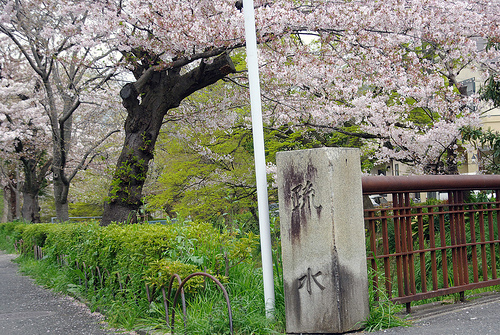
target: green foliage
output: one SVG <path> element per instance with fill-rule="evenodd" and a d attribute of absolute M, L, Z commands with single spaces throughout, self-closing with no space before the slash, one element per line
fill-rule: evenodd
<path fill-rule="evenodd" d="M 425 127 L 431 125 L 435 122 L 440 121 L 440 114 L 420 107 L 412 109 L 409 114 L 407 119 L 401 120 L 404 121 L 409 121 L 424 128 L 425 130 Z"/>
<path fill-rule="evenodd" d="M 0 189 L 0 219 L 3 215 L 4 205 L 4 193 L 3 189 Z"/>
<path fill-rule="evenodd" d="M 332 131 L 320 131 L 312 127 L 308 127 L 293 129 L 287 126 L 282 126 L 276 129 L 271 129 L 265 134 L 266 146 L 266 155 L 272 163 L 276 161 L 276 153 L 280 151 L 284 151 L 325 147 L 355 147 L 359 148 L 363 146 L 363 140 L 359 137 L 346 134 L 359 132 L 359 126 L 355 125 L 346 124 L 340 129 L 344 132 Z"/>
<path fill-rule="evenodd" d="M 225 285 L 229 293 L 233 317 L 233 324 L 236 334 L 259 334 L 263 335 L 276 334 L 284 334 L 285 321 L 284 316 L 281 312 L 284 308 L 284 301 L 282 293 L 282 287 L 276 283 L 276 306 L 275 321 L 265 318 L 265 312 L 262 276 L 261 271 L 248 263 L 235 269 L 230 282 Z M 209 335 L 216 334 L 229 334 L 227 310 L 223 295 L 217 287 L 209 281 L 203 295 L 192 296 L 188 301 L 189 307 L 187 327 L 180 323 L 176 327 L 176 333 Z"/>
<path fill-rule="evenodd" d="M 256 191 L 254 169 L 254 153 L 251 129 L 240 126 L 235 126 L 228 130 L 217 130 L 202 132 L 180 127 L 168 129 L 159 140 L 159 148 L 155 155 L 156 164 L 163 167 L 155 188 L 162 190 L 147 197 L 147 205 L 150 210 L 164 210 L 169 217 L 179 216 L 214 222 L 221 222 L 221 226 L 236 220 L 254 221 L 252 229 L 256 232 Z M 322 147 L 361 147 L 365 142 L 358 137 L 334 131 L 322 131 L 309 127 L 294 129 L 286 125 L 276 129 L 271 127 L 265 129 L 266 162 L 274 164 L 276 160 L 276 152 L 281 151 Z M 272 175 L 268 179 L 270 202 L 277 202 L 277 190 L 272 185 Z M 359 132 L 359 127 L 347 124 L 342 129 L 347 133 Z M 368 157 L 364 156 L 363 161 L 368 162 Z M 245 215 L 250 212 L 253 216 Z"/>
<path fill-rule="evenodd" d="M 127 158 L 116 168 L 110 189 L 109 194 L 105 199 L 105 201 L 110 202 L 119 199 L 127 203 L 131 203 L 135 204 L 137 201 L 135 194 L 131 194 L 130 186 L 142 184 L 146 180 L 147 170 L 147 164 L 145 164 L 145 160 L 139 157 L 130 149 Z M 145 151 L 149 150 L 150 140 L 147 140 L 145 135 L 142 135 L 143 142 L 143 146 L 138 149 L 141 151 Z"/>
<path fill-rule="evenodd" d="M 138 281 L 145 277 L 153 283 L 158 284 L 160 280 L 151 274 L 162 267 L 165 274 L 167 267 L 182 270 L 179 276 L 198 271 L 208 271 L 216 275 L 229 276 L 230 270 L 237 265 L 249 261 L 258 243 L 258 236 L 251 233 L 241 236 L 235 232 L 220 231 L 208 223 L 181 223 L 165 225 L 118 225 L 114 224 L 107 227 L 100 227 L 97 222 L 84 222 L 82 223 L 50 224 L 35 224 L 9 223 L 0 225 L 0 233 L 13 235 L 17 239 L 23 239 L 31 251 L 33 245 L 42 246 L 47 256 L 54 260 L 59 256 L 65 255 L 70 262 L 78 262 L 94 268 L 106 269 L 111 273 L 136 276 Z"/>
<path fill-rule="evenodd" d="M 491 77 L 486 80 L 485 85 L 481 88 L 479 94 L 480 92 L 481 99 L 486 100 L 493 102 L 495 108 L 498 108 L 500 105 L 500 82 L 496 76 L 492 75 Z"/>
<path fill-rule="evenodd" d="M 259 238 L 250 231 L 246 237 L 241 237 L 237 239 L 231 237 L 237 234 L 233 233 L 226 233 L 224 239 L 228 241 L 224 244 L 228 245 L 225 251 L 216 255 L 216 268 L 217 274 L 223 274 L 224 278 L 228 278 L 230 269 L 241 263 L 250 261 L 252 257 L 253 252 L 259 243 Z M 221 271 L 224 267 L 224 272 Z"/>
<path fill-rule="evenodd" d="M 103 211 L 103 207 L 102 203 L 82 202 L 77 201 L 75 202 L 70 202 L 68 205 L 69 218 L 73 218 L 82 217 L 86 218 L 91 217 L 97 217 L 102 216 Z M 54 198 L 51 196 L 47 197 L 43 196 L 45 197 L 41 197 L 41 222 L 51 222 L 51 219 L 56 216 L 55 205 Z M 78 220 L 76 219 L 69 219 L 72 220 Z M 94 199 L 90 199 L 91 201 Z"/>
<path fill-rule="evenodd" d="M 485 81 L 485 85 L 483 85 L 479 92 L 482 100 L 487 100 L 493 102 L 495 108 L 498 108 L 500 105 L 500 83 L 498 73 L 494 73 Z M 486 46 L 487 51 L 491 49 L 500 50 L 500 42 L 493 40 L 489 40 Z"/>
<path fill-rule="evenodd" d="M 174 261 L 167 259 L 162 259 L 150 262 L 147 269 L 145 272 L 145 277 L 146 283 L 152 287 L 168 287 L 171 279 L 174 274 L 178 274 L 181 278 L 185 278 L 190 274 L 199 271 L 197 267 L 193 265 L 183 263 L 179 261 Z M 193 277 L 184 287 L 187 293 L 194 293 L 203 286 L 203 278 L 199 277 Z M 177 288 L 178 284 L 175 279 L 173 288 Z"/>
<path fill-rule="evenodd" d="M 235 64 L 236 71 L 240 72 L 241 71 L 245 71 L 247 68 L 246 57 L 246 53 L 242 52 L 232 52 L 231 57 L 231 61 L 232 59 L 234 66 Z"/>
<path fill-rule="evenodd" d="M 5 250 L 10 253 L 12 253 L 15 251 L 14 242 L 20 240 L 22 231 L 18 228 L 25 226 L 21 224 L 17 221 L 12 222 L 4 223 L 0 224 L 0 249 Z"/>
<path fill-rule="evenodd" d="M 89 203 L 78 202 L 74 202 L 69 204 L 69 216 L 72 217 L 82 217 L 97 216 L 101 216 L 103 212 L 103 208 L 101 205 Z"/>
<path fill-rule="evenodd" d="M 217 221 L 222 217 L 229 221 L 247 211 L 255 211 L 256 206 L 255 183 L 253 168 L 253 157 L 250 149 L 252 145 L 250 132 L 245 129 L 236 129 L 232 132 L 216 131 L 209 134 L 191 133 L 187 130 L 177 130 L 194 136 L 194 140 L 207 149 L 205 153 L 190 148 L 183 140 L 171 135 L 162 137 L 160 141 L 165 144 L 165 150 L 156 153 L 156 162 L 164 167 L 158 180 L 158 187 L 162 191 L 148 197 L 148 207 L 152 209 L 162 209 L 171 217 L 180 216 L 213 221 Z M 209 150 L 213 154 L 206 154 Z"/>
<path fill-rule="evenodd" d="M 47 238 L 48 233 L 57 225 L 54 224 L 31 224 L 25 226 L 22 232 L 21 237 L 25 243 L 29 243 L 30 247 L 35 245 L 40 246 L 44 246 Z"/>
<path fill-rule="evenodd" d="M 43 196 L 39 198 L 40 202 L 40 218 L 41 222 L 51 222 L 51 218 L 56 216 L 56 211 L 54 197 L 52 196 Z"/>

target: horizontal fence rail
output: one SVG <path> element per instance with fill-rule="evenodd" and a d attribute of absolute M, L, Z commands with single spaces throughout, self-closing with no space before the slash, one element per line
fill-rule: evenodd
<path fill-rule="evenodd" d="M 364 195 L 381 194 L 390 194 L 393 201 L 376 208 L 365 209 L 365 220 L 367 227 L 368 261 L 373 271 L 373 282 L 374 288 L 383 290 L 392 301 L 406 304 L 407 311 L 410 312 L 411 302 L 459 292 L 464 299 L 464 291 L 484 287 L 500 284 L 499 274 L 500 248 L 500 202 L 497 198 L 500 193 L 500 176 L 485 175 L 471 176 L 458 176 L 364 177 L 362 182 Z M 412 203 L 410 193 L 437 191 L 448 194 L 448 200 L 416 205 Z M 489 190 L 488 196 L 484 193 L 470 195 L 472 191 Z"/>

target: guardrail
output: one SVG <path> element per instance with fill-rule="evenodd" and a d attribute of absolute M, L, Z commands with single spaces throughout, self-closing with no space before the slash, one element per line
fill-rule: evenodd
<path fill-rule="evenodd" d="M 363 194 L 392 194 L 392 202 L 382 207 L 364 210 L 367 227 L 368 261 L 374 271 L 373 282 L 375 289 L 383 285 L 387 295 L 392 301 L 406 304 L 407 313 L 411 311 L 411 302 L 428 298 L 457 293 L 464 299 L 464 291 L 484 287 L 500 284 L 497 269 L 500 265 L 497 254 L 500 250 L 500 198 L 500 176 L 487 175 L 467 176 L 455 176 L 363 177 Z M 448 200 L 431 205 L 415 205 L 411 203 L 410 192 L 448 192 Z M 490 200 L 486 197 L 480 201 L 470 202 L 468 195 L 475 190 L 488 190 L 492 191 Z"/>

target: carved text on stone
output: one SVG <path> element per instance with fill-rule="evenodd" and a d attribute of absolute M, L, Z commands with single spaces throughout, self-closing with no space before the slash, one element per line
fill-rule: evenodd
<path fill-rule="evenodd" d="M 291 189 L 292 205 L 292 210 L 304 209 L 307 205 L 307 209 L 311 209 L 311 205 L 318 209 L 322 207 L 321 205 L 315 205 L 315 191 L 313 185 L 311 181 L 306 181 L 306 185 L 300 184 Z"/>
<path fill-rule="evenodd" d="M 321 276 L 323 272 L 319 271 L 315 274 L 312 274 L 312 272 L 311 268 L 308 268 L 307 273 L 299 278 L 298 277 L 299 284 L 298 288 L 299 290 L 305 286 L 308 293 L 312 295 L 312 282 L 313 282 L 323 291 L 326 287 L 319 283 L 317 279 L 317 277 Z"/>

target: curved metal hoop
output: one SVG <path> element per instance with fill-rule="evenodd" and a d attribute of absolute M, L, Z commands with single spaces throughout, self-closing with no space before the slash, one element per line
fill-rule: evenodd
<path fill-rule="evenodd" d="M 231 309 L 229 298 L 227 291 L 219 280 L 213 276 L 207 273 L 201 272 L 197 272 L 189 275 L 180 283 L 179 287 L 176 292 L 173 302 L 172 307 L 174 307 L 177 301 L 179 295 L 182 291 L 183 296 L 183 288 L 188 280 L 196 276 L 202 276 L 206 277 L 210 279 L 217 284 L 223 293 L 225 298 L 228 311 L 229 324 L 230 330 L 230 334 L 234 334 L 233 333 L 232 310 Z M 174 328 L 175 310 L 176 309 L 172 308 L 172 312 L 171 329 L 174 333 Z"/>

